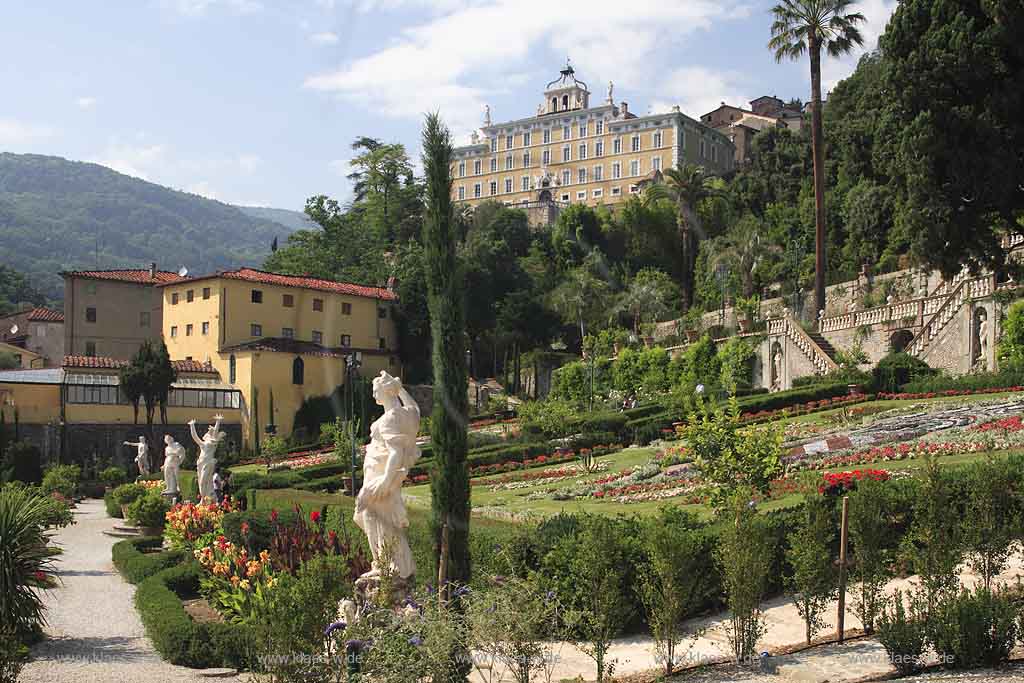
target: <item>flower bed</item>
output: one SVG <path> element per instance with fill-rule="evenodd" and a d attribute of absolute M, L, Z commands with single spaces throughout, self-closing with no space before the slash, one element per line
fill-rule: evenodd
<path fill-rule="evenodd" d="M 791 464 L 799 468 L 818 470 L 857 465 L 904 460 L 923 456 L 927 454 L 937 456 L 947 456 L 981 452 L 992 449 L 992 444 L 978 441 L 954 441 L 938 442 L 918 441 L 878 447 L 850 454 L 839 454 L 828 456 L 812 462 L 802 461 Z"/>
<path fill-rule="evenodd" d="M 226 500 L 220 504 L 214 503 L 195 504 L 190 502 L 175 504 L 166 515 L 166 524 L 164 534 L 171 547 L 181 549 L 192 549 L 203 536 L 219 533 L 224 514 L 241 509 L 234 500 Z"/>
<path fill-rule="evenodd" d="M 146 480 L 139 480 L 138 483 L 142 486 L 148 490 L 160 489 L 164 488 L 165 484 L 164 480 L 162 479 Z"/>
<path fill-rule="evenodd" d="M 1024 391 L 1024 386 L 1011 386 L 1009 387 L 971 389 L 953 389 L 933 392 L 911 393 L 903 392 L 897 393 L 881 392 L 877 395 L 879 399 L 892 400 L 907 400 L 928 399 L 940 397 L 949 397 L 978 395 Z"/>
<path fill-rule="evenodd" d="M 810 401 L 806 403 L 775 410 L 763 410 L 751 413 L 745 413 L 741 415 L 741 420 L 746 424 L 753 424 L 785 417 L 808 414 L 833 408 L 865 402 L 875 398 L 870 394 L 855 394 Z"/>
<path fill-rule="evenodd" d="M 471 486 L 482 485 L 489 486 L 491 491 L 504 490 L 511 490 L 532 486 L 539 482 L 551 483 L 562 480 L 580 477 L 589 474 L 608 470 L 608 463 L 603 462 L 595 465 L 593 470 L 589 470 L 579 465 L 574 465 L 539 471 L 529 471 L 506 475 L 498 478 L 486 481 L 478 480 L 470 482 Z"/>
<path fill-rule="evenodd" d="M 969 431 L 982 432 L 986 432 L 1001 431 L 1005 433 L 1015 433 L 1024 430 L 1024 416 L 1018 415 L 972 426 Z"/>
<path fill-rule="evenodd" d="M 270 471 L 293 470 L 297 470 L 327 463 L 339 461 L 339 459 L 332 450 L 328 451 L 321 451 L 289 458 L 279 462 L 272 463 L 269 468 Z"/>
<path fill-rule="evenodd" d="M 496 474 L 520 471 L 532 468 L 575 461 L 582 455 L 590 454 L 596 457 L 619 451 L 624 447 L 620 444 L 598 445 L 589 449 L 583 448 L 578 452 L 570 450 L 556 451 L 551 454 L 543 454 L 520 461 L 510 461 L 476 466 L 470 468 L 470 477 L 478 477 Z M 429 482 L 429 474 L 417 474 L 407 478 L 402 484 L 406 486 L 423 484 Z M 493 482 L 482 482 L 487 485 Z M 472 481 L 470 485 L 475 485 Z"/>
<path fill-rule="evenodd" d="M 820 494 L 836 495 L 850 491 L 856 487 L 857 482 L 866 479 L 883 482 L 890 479 L 889 471 L 876 469 L 856 470 L 822 474 L 822 483 L 818 488 Z"/>

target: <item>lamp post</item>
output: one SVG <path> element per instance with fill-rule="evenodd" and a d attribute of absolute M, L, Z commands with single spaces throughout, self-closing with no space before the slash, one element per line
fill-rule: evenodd
<path fill-rule="evenodd" d="M 357 354 L 353 353 L 345 357 L 346 371 L 346 383 L 348 390 L 349 405 L 348 414 L 348 422 L 351 439 L 351 492 L 353 497 L 357 495 L 356 484 L 357 456 L 357 450 L 355 420 L 355 389 L 354 384 L 361 362 Z"/>

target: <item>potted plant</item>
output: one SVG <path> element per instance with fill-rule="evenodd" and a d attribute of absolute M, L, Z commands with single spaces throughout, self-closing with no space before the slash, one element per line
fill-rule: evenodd
<path fill-rule="evenodd" d="M 107 492 L 109 492 L 126 481 L 127 475 L 126 471 L 122 468 L 114 466 L 106 468 L 100 472 L 99 477 L 103 483 Z"/>
<path fill-rule="evenodd" d="M 166 520 L 166 514 L 170 510 L 170 506 L 166 499 L 157 491 L 151 491 L 141 496 L 129 505 L 128 511 L 130 519 L 141 529 L 142 536 L 159 536 L 163 534 L 163 530 Z"/>
<path fill-rule="evenodd" d="M 698 341 L 703 330 L 703 312 L 692 306 L 683 317 L 683 325 L 685 334 L 688 342 L 694 342 Z"/>
<path fill-rule="evenodd" d="M 651 322 L 641 324 L 641 332 L 643 341 L 645 348 L 652 348 L 655 340 L 654 338 L 655 324 Z"/>
<path fill-rule="evenodd" d="M 750 332 L 753 328 L 759 312 L 760 304 L 760 297 L 756 294 L 749 297 L 739 297 L 736 301 L 736 308 L 739 314 L 737 317 L 741 333 L 745 333 Z"/>
<path fill-rule="evenodd" d="M 112 491 L 111 495 L 115 504 L 120 508 L 122 514 L 122 518 L 129 519 L 128 509 L 131 503 L 146 493 L 146 489 L 143 485 L 135 483 L 129 483 L 117 487 Z"/>

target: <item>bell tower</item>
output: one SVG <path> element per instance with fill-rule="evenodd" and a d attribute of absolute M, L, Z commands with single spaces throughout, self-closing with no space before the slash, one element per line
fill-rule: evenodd
<path fill-rule="evenodd" d="M 545 102 L 541 108 L 545 115 L 585 109 L 589 108 L 589 99 L 590 93 L 585 82 L 578 80 L 571 64 L 567 62 L 566 66 L 560 71 L 560 77 L 547 84 L 544 93 Z"/>

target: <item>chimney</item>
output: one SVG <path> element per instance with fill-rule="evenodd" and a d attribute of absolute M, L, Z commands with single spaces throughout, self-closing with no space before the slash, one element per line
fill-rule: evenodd
<path fill-rule="evenodd" d="M 628 108 L 628 103 L 624 101 L 622 101 L 620 106 L 623 117 L 627 117 L 629 113 Z"/>
<path fill-rule="evenodd" d="M 150 278 L 155 280 L 157 275 L 157 265 L 154 261 L 150 265 Z"/>

